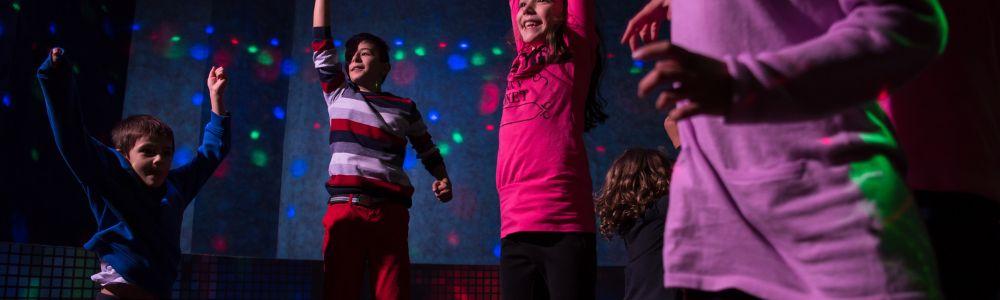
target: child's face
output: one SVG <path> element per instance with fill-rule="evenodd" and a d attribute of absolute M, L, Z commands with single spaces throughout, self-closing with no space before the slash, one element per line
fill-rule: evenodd
<path fill-rule="evenodd" d="M 354 56 L 350 58 L 349 71 L 349 75 L 352 81 L 362 86 L 371 87 L 382 80 L 388 71 L 388 63 L 380 61 L 378 57 L 377 49 L 374 44 L 367 41 L 361 41 L 358 46 Z"/>
<path fill-rule="evenodd" d="M 149 187 L 156 188 L 161 186 L 165 181 L 171 166 L 174 152 L 173 143 L 168 137 L 159 137 L 143 136 L 137 141 L 130 151 L 126 154 L 126 158 L 129 162 L 136 173 L 144 184 Z"/>
<path fill-rule="evenodd" d="M 558 24 L 562 18 L 563 7 L 563 1 L 559 0 L 520 0 L 517 15 L 517 27 L 523 42 L 528 43 L 544 37 L 547 32 L 554 29 Z"/>

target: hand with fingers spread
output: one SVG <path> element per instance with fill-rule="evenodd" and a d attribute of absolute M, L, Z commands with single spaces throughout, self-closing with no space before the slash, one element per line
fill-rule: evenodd
<path fill-rule="evenodd" d="M 436 197 L 442 202 L 449 202 L 452 198 L 452 191 L 451 184 L 449 178 L 442 178 L 434 181 L 432 185 L 432 189 Z"/>
<path fill-rule="evenodd" d="M 633 52 L 637 49 L 641 40 L 642 43 L 649 43 L 658 39 L 658 33 L 663 21 L 670 19 L 670 8 L 671 0 L 651 0 L 647 5 L 630 20 L 620 42 L 625 45 L 627 42 Z"/>
<path fill-rule="evenodd" d="M 207 79 L 207 85 L 209 89 L 212 108 L 212 112 L 218 115 L 222 115 L 226 113 L 225 104 L 222 97 L 228 84 L 228 78 L 223 67 L 212 66 Z"/>
<path fill-rule="evenodd" d="M 679 120 L 697 114 L 705 113 L 721 115 L 727 113 L 732 105 L 733 89 L 733 78 L 729 75 L 725 63 L 703 55 L 691 52 L 681 47 L 666 41 L 660 41 L 642 47 L 633 53 L 633 59 L 650 60 L 656 61 L 655 65 L 640 82 L 638 88 L 638 97 L 646 97 L 658 87 L 664 86 L 668 87 L 660 92 L 655 105 L 659 109 L 664 109 L 682 100 L 688 100 L 670 111 L 669 118 Z"/>

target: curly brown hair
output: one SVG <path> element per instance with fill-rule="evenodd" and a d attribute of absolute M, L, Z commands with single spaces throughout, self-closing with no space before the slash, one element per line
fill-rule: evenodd
<path fill-rule="evenodd" d="M 672 164 L 662 152 L 650 149 L 633 148 L 627 150 L 613 162 L 606 175 L 605 182 L 596 199 L 596 207 L 600 220 L 600 232 L 609 240 L 617 233 L 627 229 L 639 218 L 644 214 L 646 209 L 650 204 L 668 193 Z"/>

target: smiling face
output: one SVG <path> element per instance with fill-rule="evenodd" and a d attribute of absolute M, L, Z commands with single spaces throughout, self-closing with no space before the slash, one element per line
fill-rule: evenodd
<path fill-rule="evenodd" d="M 348 71 L 350 79 L 361 88 L 372 91 L 376 90 L 375 86 L 383 81 L 389 70 L 389 63 L 380 59 L 383 55 L 373 42 L 365 40 L 359 43 L 356 50 L 349 59 Z"/>
<path fill-rule="evenodd" d="M 562 25 L 564 21 L 564 2 L 560 0 L 520 0 L 519 7 L 516 17 L 517 21 L 517 27 L 523 42 L 528 43 L 542 39 L 549 32 Z"/>
<path fill-rule="evenodd" d="M 137 140 L 135 144 L 127 153 L 123 153 L 135 172 L 146 186 L 153 188 L 160 187 L 165 181 L 171 167 L 174 152 L 173 141 L 167 137 L 147 136 L 142 136 Z"/>

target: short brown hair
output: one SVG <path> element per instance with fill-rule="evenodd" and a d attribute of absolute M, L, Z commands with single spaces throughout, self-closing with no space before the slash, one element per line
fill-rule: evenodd
<path fill-rule="evenodd" d="M 634 148 L 627 150 L 613 162 L 607 173 L 604 185 L 597 196 L 596 203 L 597 212 L 600 217 L 600 232 L 608 239 L 632 226 L 635 221 L 642 217 L 649 205 L 668 193 L 672 166 L 672 162 L 662 153 L 656 150 Z"/>
<path fill-rule="evenodd" d="M 128 153 L 139 139 L 144 136 L 168 138 L 172 145 L 174 140 L 172 129 L 164 122 L 153 116 L 144 114 L 130 116 L 119 122 L 115 126 L 112 130 L 111 134 L 114 147 L 123 152 Z"/>

